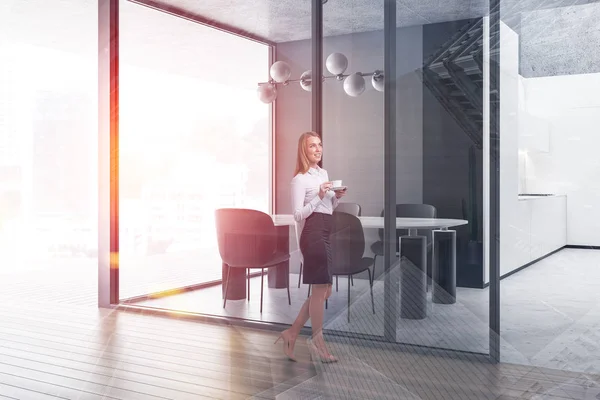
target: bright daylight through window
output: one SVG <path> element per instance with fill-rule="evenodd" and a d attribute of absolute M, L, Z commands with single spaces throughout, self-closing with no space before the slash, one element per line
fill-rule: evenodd
<path fill-rule="evenodd" d="M 214 210 L 223 207 L 244 207 L 269 212 L 270 186 L 270 151 L 269 106 L 256 101 L 256 82 L 261 81 L 268 70 L 269 54 L 268 46 L 127 2 L 121 3 L 120 30 L 120 299 L 127 298 L 221 279 L 221 262 L 217 246 Z"/>

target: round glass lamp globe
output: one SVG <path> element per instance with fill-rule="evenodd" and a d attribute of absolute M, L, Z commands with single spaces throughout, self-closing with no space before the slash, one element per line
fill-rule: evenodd
<path fill-rule="evenodd" d="M 344 73 L 348 66 L 348 60 L 344 54 L 335 52 L 329 55 L 326 60 L 326 67 L 329 72 L 334 75 L 339 75 Z"/>
<path fill-rule="evenodd" d="M 365 89 L 365 81 L 362 75 L 358 73 L 354 73 L 345 78 L 343 86 L 344 90 L 349 96 L 356 97 L 363 93 Z"/>
<path fill-rule="evenodd" d="M 371 77 L 371 82 L 374 89 L 380 92 L 384 91 L 384 74 L 377 70 L 375 74 Z M 377 74 L 377 72 L 379 72 L 379 74 Z"/>
<path fill-rule="evenodd" d="M 300 78 L 300 85 L 303 90 L 308 91 L 312 91 L 312 74 L 311 70 L 306 70 L 308 71 L 303 72 Z"/>
<path fill-rule="evenodd" d="M 275 86 L 276 85 L 268 83 L 270 84 L 263 84 L 258 86 L 257 91 L 257 95 L 260 101 L 261 101 L 266 104 L 268 104 L 272 102 L 276 99 L 277 95 L 277 91 Z"/>
<path fill-rule="evenodd" d="M 291 74 L 291 70 L 290 65 L 283 61 L 276 61 L 270 68 L 270 75 L 273 80 L 279 83 L 285 82 L 290 78 Z"/>

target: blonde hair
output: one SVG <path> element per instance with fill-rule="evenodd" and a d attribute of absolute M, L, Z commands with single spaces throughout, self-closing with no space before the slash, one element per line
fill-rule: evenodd
<path fill-rule="evenodd" d="M 296 169 L 295 167 L 294 177 L 300 173 L 304 174 L 308 171 L 310 167 L 310 163 L 306 152 L 307 148 L 306 143 L 310 137 L 316 137 L 321 139 L 319 134 L 313 131 L 309 131 L 301 134 L 298 143 L 297 156 Z"/>

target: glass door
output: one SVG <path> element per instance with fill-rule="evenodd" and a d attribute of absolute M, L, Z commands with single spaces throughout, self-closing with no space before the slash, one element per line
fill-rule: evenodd
<path fill-rule="evenodd" d="M 384 0 L 368 3 L 344 4 L 337 2 L 323 3 L 322 46 L 323 75 L 322 102 L 323 166 L 331 180 L 340 180 L 341 185 L 348 188 L 333 213 L 350 213 L 357 216 L 363 227 L 353 240 L 353 247 L 360 247 L 358 256 L 349 261 L 346 269 L 334 263 L 333 289 L 325 315 L 325 329 L 360 336 L 384 339 L 384 319 L 387 314 L 384 299 L 385 280 L 381 218 L 384 205 L 385 160 L 384 129 L 385 118 L 383 85 L 384 73 Z M 374 226 L 365 226 L 365 218 L 376 218 Z M 351 24 L 346 19 L 347 15 L 355 16 Z"/>
<path fill-rule="evenodd" d="M 600 4 L 593 2 L 544 2 L 529 5 L 500 0 L 499 42 L 500 56 L 500 190 L 498 198 L 500 211 L 501 360 L 505 362 L 593 374 L 599 374 L 598 310 L 600 305 L 598 268 L 600 239 L 596 226 L 600 215 L 598 181 L 600 169 L 596 152 L 598 141 L 597 128 L 600 121 L 600 105 L 597 94 L 600 87 L 600 58 L 596 50 L 599 35 L 596 21 L 600 15 Z"/>
<path fill-rule="evenodd" d="M 421 346 L 485 354 L 489 354 L 489 275 L 484 248 L 487 240 L 486 193 L 489 113 L 488 32 L 487 3 L 472 2 L 458 7 L 448 3 L 422 6 L 419 11 L 398 3 L 398 24 L 396 40 L 396 92 L 395 205 L 396 217 L 400 218 L 398 237 L 398 261 L 390 272 L 396 274 L 400 283 L 395 337 L 398 342 Z M 417 218 L 414 229 L 403 225 L 404 218 Z"/>

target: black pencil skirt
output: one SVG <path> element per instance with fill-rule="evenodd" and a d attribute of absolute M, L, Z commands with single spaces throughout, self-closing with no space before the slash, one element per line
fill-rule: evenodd
<path fill-rule="evenodd" d="M 331 230 L 333 219 L 332 215 L 314 212 L 305 220 L 305 224 L 300 237 L 300 247 L 303 257 L 303 284 L 332 284 L 332 258 L 330 238 Z"/>

